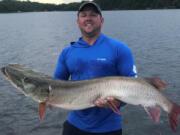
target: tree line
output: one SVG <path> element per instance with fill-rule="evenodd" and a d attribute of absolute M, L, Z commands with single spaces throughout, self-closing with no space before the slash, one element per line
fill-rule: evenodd
<path fill-rule="evenodd" d="M 100 5 L 101 9 L 104 10 L 135 10 L 154 9 L 180 9 L 180 0 L 92 0 L 95 2 Z M 1 13 L 6 12 L 23 12 L 42 11 L 77 11 L 81 3 L 85 1 L 80 2 L 76 2 L 67 4 L 62 4 L 58 5 L 52 4 L 45 4 L 34 2 L 28 1 L 30 0 L 25 1 L 11 0 L 4 0 L 0 1 L 0 11 Z"/>
<path fill-rule="evenodd" d="M 152 9 L 179 9 L 180 7 L 180 0 L 110 0 L 112 1 L 108 0 L 94 0 L 94 2 L 98 3 L 101 7 L 102 10 L 135 10 Z"/>

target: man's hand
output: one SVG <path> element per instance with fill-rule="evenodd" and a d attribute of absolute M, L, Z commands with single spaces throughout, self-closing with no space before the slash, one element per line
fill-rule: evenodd
<path fill-rule="evenodd" d="M 108 99 L 104 100 L 100 98 L 99 98 L 93 103 L 97 106 L 100 107 L 109 108 L 113 110 L 115 112 L 119 114 L 120 114 L 120 110 L 119 112 L 118 107 L 120 107 L 121 101 L 116 99 L 113 97 L 108 97 L 106 98 Z"/>

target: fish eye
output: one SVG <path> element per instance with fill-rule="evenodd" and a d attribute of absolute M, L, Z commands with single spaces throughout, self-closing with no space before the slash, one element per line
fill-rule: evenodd
<path fill-rule="evenodd" d="M 23 81 L 24 79 L 24 82 L 27 82 L 29 79 L 26 77 L 24 77 Z"/>

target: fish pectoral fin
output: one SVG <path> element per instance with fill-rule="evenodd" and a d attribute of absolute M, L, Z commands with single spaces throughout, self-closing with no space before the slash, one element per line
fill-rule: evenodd
<path fill-rule="evenodd" d="M 160 118 L 161 111 L 160 107 L 156 106 L 151 106 L 153 107 L 144 107 L 144 108 L 147 113 L 152 119 L 154 122 L 158 122 L 159 120 L 159 116 Z"/>
<path fill-rule="evenodd" d="M 39 117 L 41 123 L 45 115 L 46 111 L 46 103 L 40 103 L 39 106 Z"/>

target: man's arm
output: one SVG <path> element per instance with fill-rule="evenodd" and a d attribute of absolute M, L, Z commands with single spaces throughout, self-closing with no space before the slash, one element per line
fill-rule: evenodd
<path fill-rule="evenodd" d="M 137 77 L 136 69 L 133 58 L 131 50 L 125 45 L 123 45 L 123 48 L 121 47 L 118 48 L 116 61 L 117 63 L 117 69 L 119 73 L 120 76 L 135 77 Z M 119 114 L 120 112 L 117 108 L 124 106 L 127 103 L 121 102 L 122 101 L 116 99 L 113 97 L 108 97 L 105 102 L 104 100 L 100 98 L 95 101 L 94 104 L 99 107 L 110 108 L 115 112 Z"/>
<path fill-rule="evenodd" d="M 67 67 L 65 60 L 66 58 L 65 57 L 65 53 L 63 50 L 58 59 L 58 60 L 54 74 L 54 78 L 56 79 L 67 80 L 69 79 L 70 74 Z"/>
<path fill-rule="evenodd" d="M 106 101 L 102 100 L 104 99 L 98 98 L 94 103 L 95 105 L 99 107 L 108 108 L 112 109 L 113 111 L 119 114 L 120 114 L 120 111 L 118 109 L 121 105 L 122 102 L 121 101 L 116 99 L 113 97 L 107 97 Z"/>

